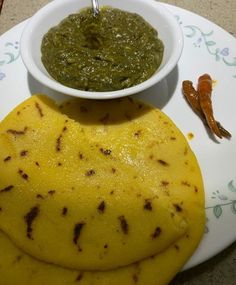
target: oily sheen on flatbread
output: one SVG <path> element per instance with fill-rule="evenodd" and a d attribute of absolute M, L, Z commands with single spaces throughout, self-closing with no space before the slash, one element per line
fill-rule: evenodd
<path fill-rule="evenodd" d="M 9 114 L 0 125 L 0 229 L 2 230 L 0 248 L 4 245 L 4 256 L 6 260 L 16 259 L 16 274 L 11 277 L 0 259 L 1 268 L 5 268 L 3 277 L 12 284 L 19 271 L 20 284 L 42 284 L 43 280 L 49 284 L 72 284 L 78 279 L 83 284 L 136 284 L 166 284 L 177 272 L 195 249 L 203 233 L 204 221 L 204 201 L 202 180 L 197 162 L 184 137 L 172 122 L 161 111 L 135 100 L 125 99 L 102 102 L 79 100 L 67 102 L 58 108 L 53 102 L 44 96 L 32 96 Z M 35 274 L 34 278 L 30 278 L 29 267 Z M 158 275 L 158 271 L 167 273 Z"/>

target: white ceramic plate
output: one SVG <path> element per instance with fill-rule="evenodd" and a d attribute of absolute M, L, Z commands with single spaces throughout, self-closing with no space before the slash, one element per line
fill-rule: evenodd
<path fill-rule="evenodd" d="M 166 79 L 138 96 L 160 108 L 171 117 L 187 138 L 189 132 L 195 136 L 189 142 L 199 161 L 203 174 L 206 196 L 206 213 L 208 219 L 204 237 L 198 249 L 184 268 L 188 268 L 208 259 L 222 250 L 236 240 L 236 110 L 236 39 L 218 26 L 199 16 L 182 9 L 165 4 L 165 6 L 172 12 L 183 29 L 185 45 L 182 56 L 178 65 Z M 23 22 L 0 37 L 0 120 L 19 103 L 34 93 L 44 93 L 58 99 L 63 99 L 63 95 L 56 93 L 37 82 L 28 74 L 21 60 L 19 53 L 19 40 L 26 22 Z M 209 73 L 216 82 L 212 97 L 215 116 L 232 134 L 231 140 L 225 140 L 217 141 L 210 137 L 202 122 L 193 112 L 185 101 L 181 92 L 181 84 L 183 80 L 188 79 L 196 82 L 198 77 L 204 73 Z"/>

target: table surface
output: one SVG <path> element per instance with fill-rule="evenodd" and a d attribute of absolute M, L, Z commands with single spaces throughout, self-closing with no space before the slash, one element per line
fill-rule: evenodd
<path fill-rule="evenodd" d="M 170 285 L 236 285 L 236 242 L 221 253 L 200 265 L 179 274 L 175 278 Z M 236 37 L 236 0 L 191 0 L 167 0 L 162 2 L 171 4 L 194 12 L 214 22 Z M 49 2 L 48 0 L 39 0 L 35 1 L 29 0 L 5 0 L 1 16 L 0 17 L 0 35 L 30 16 L 40 8 Z"/>

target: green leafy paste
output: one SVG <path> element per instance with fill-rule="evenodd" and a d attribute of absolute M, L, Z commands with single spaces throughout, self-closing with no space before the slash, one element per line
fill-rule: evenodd
<path fill-rule="evenodd" d="M 56 80 L 64 85 L 81 90 L 94 91 L 109 91 L 123 89 L 139 84 L 152 76 L 160 65 L 163 57 L 164 46 L 162 42 L 158 37 L 157 31 L 151 27 L 140 15 L 109 7 L 103 7 L 100 11 L 99 16 L 94 16 L 89 8 L 83 10 L 76 14 L 70 15 L 66 18 L 57 26 L 50 29 L 43 39 L 41 47 L 42 55 L 42 61 L 49 74 Z"/>

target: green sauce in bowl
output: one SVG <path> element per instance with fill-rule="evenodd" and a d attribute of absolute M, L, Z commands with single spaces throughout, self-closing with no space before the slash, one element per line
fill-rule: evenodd
<path fill-rule="evenodd" d="M 81 10 L 79 13 L 70 15 L 61 22 L 58 26 L 51 28 L 43 38 L 41 47 L 42 57 L 42 61 L 47 71 L 53 78 L 62 84 L 69 87 L 81 90 L 92 91 L 111 91 L 118 90 L 134 86 L 148 79 L 156 72 L 162 61 L 164 49 L 164 45 L 158 37 L 157 31 L 139 15 L 110 7 L 103 7 L 100 12 L 99 16 L 94 17 L 90 8 Z"/>

